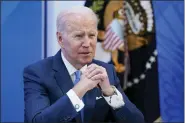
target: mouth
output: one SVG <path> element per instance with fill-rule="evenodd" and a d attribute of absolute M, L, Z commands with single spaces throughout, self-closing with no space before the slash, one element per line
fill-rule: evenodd
<path fill-rule="evenodd" d="M 91 55 L 92 52 L 81 52 L 78 54 L 83 55 Z"/>

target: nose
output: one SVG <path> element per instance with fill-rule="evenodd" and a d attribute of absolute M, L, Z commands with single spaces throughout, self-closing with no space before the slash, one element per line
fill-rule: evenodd
<path fill-rule="evenodd" d="M 88 36 L 85 36 L 85 38 L 83 42 L 82 46 L 86 48 L 90 47 L 91 40 L 90 40 Z"/>

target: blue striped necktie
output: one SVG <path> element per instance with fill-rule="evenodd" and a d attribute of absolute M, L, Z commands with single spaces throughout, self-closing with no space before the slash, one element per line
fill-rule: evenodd
<path fill-rule="evenodd" d="M 76 85 L 80 80 L 81 72 L 82 71 L 78 70 L 75 72 L 75 76 L 74 85 Z"/>
<path fill-rule="evenodd" d="M 75 78 L 74 85 L 78 83 L 80 81 L 81 71 L 79 70 L 78 69 L 75 73 Z M 81 112 L 81 118 L 83 123 L 84 117 L 83 109 L 81 109 L 80 114 Z M 82 100 L 83 100 L 83 99 L 82 98 Z"/>

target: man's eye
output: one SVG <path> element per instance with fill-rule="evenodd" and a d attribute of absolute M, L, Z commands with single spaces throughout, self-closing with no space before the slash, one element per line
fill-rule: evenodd
<path fill-rule="evenodd" d="M 77 35 L 74 37 L 81 38 L 84 36 L 82 35 Z"/>
<path fill-rule="evenodd" d="M 95 37 L 95 34 L 91 34 L 90 37 Z"/>

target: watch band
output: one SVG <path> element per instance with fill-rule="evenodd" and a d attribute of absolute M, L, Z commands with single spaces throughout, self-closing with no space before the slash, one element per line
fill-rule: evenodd
<path fill-rule="evenodd" d="M 113 109 L 117 109 L 125 105 L 124 101 L 123 100 L 122 94 L 119 92 L 115 86 L 110 86 L 112 87 L 114 91 L 113 95 L 109 96 L 105 96 L 103 95 L 104 98 L 107 102 Z"/>

